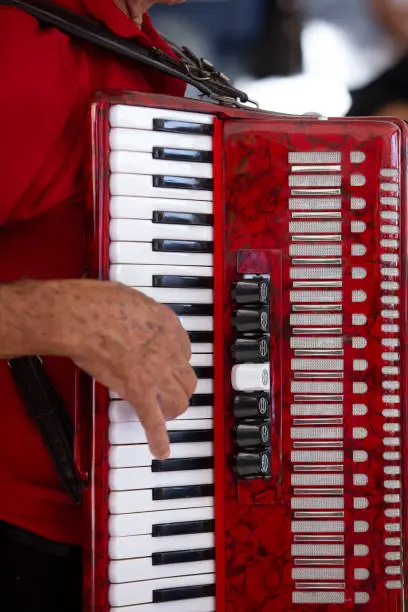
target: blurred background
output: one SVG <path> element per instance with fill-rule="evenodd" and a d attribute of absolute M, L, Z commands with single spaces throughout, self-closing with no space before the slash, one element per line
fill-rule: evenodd
<path fill-rule="evenodd" d="M 179 44 L 184 44 L 198 55 L 212 61 L 218 69 L 232 77 L 235 85 L 244 90 L 266 110 L 300 114 L 314 111 L 326 116 L 386 114 L 396 115 L 408 120 L 408 0 L 187 0 L 185 3 L 171 8 L 158 5 L 151 12 L 154 23 L 161 32 Z"/>

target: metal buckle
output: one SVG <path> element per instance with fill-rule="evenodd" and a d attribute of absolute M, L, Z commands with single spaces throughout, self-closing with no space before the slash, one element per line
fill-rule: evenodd
<path fill-rule="evenodd" d="M 182 62 L 188 75 L 192 78 L 198 81 L 208 81 L 212 79 L 213 75 L 208 72 L 204 70 L 199 66 L 194 65 L 186 62 Z"/>
<path fill-rule="evenodd" d="M 259 110 L 259 105 L 256 101 L 248 99 L 248 101 L 244 103 L 239 100 L 238 96 L 235 98 L 231 96 L 222 95 L 214 93 L 212 93 L 209 98 L 213 100 L 224 106 L 235 107 L 246 110 L 251 109 L 251 104 L 255 110 Z"/>

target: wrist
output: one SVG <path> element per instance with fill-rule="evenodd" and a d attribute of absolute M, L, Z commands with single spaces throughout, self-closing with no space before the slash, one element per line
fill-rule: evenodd
<path fill-rule="evenodd" d="M 0 358 L 8 358 L 34 354 L 66 356 L 68 340 L 64 331 L 64 310 L 63 306 L 66 289 L 65 285 L 70 281 L 43 281 L 24 280 L 13 283 L 0 285 L 0 306 L 1 310 L 0 327 Z"/>

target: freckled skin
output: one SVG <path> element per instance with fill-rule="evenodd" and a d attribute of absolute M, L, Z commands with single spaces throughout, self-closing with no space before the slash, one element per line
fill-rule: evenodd
<path fill-rule="evenodd" d="M 26 281 L 0 286 L 0 300 L 2 315 L 0 319 L 0 359 L 33 354 L 65 356 L 70 358 L 83 370 L 134 406 L 144 427 L 153 454 L 158 458 L 168 458 L 169 444 L 165 422 L 183 413 L 196 386 L 195 374 L 189 363 L 190 355 L 190 342 L 176 315 L 167 307 L 157 303 L 139 292 L 118 283 L 87 280 L 66 280 L 62 281 Z"/>

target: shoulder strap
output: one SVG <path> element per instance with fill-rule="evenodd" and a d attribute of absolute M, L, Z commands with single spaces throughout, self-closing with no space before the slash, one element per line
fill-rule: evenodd
<path fill-rule="evenodd" d="M 68 495 L 74 503 L 79 504 L 82 498 L 82 489 L 85 484 L 78 472 L 75 465 L 74 454 L 74 427 L 62 400 L 46 372 L 41 359 L 33 356 L 10 359 L 8 362 L 14 381 L 26 408 L 29 417 L 36 425 L 45 445 L 50 453 L 51 459 L 58 474 L 62 485 Z"/>
<path fill-rule="evenodd" d="M 148 66 L 193 86 L 203 94 L 216 102 L 227 105 L 238 106 L 249 102 L 247 94 L 233 87 L 225 75 L 217 71 L 211 63 L 206 60 L 197 58 L 187 47 L 179 47 L 168 41 L 169 45 L 178 57 L 174 58 L 157 48 L 147 48 L 139 44 L 133 39 L 126 39 L 116 35 L 103 25 L 95 20 L 78 15 L 71 11 L 45 0 L 0 0 L 0 5 L 10 6 L 25 11 L 41 22 L 58 29 L 70 36 L 79 38 L 117 54 Z"/>

